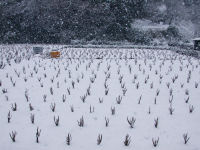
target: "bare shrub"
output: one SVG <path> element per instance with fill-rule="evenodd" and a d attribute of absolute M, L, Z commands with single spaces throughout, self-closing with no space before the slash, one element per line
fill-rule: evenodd
<path fill-rule="evenodd" d="M 152 142 L 154 147 L 157 147 L 159 142 L 159 137 L 156 139 L 152 138 Z"/>
<path fill-rule="evenodd" d="M 125 146 L 129 146 L 131 141 L 131 137 L 127 134 L 125 138 L 124 143 Z"/>
<path fill-rule="evenodd" d="M 122 100 L 122 96 L 119 95 L 116 99 L 117 104 L 120 104 Z"/>
<path fill-rule="evenodd" d="M 188 133 L 185 133 L 183 134 L 184 144 L 187 144 L 190 138 L 189 136 L 188 138 Z"/>
<path fill-rule="evenodd" d="M 173 105 L 170 105 L 169 109 L 170 115 L 172 115 L 175 109 L 171 106 Z"/>
<path fill-rule="evenodd" d="M 56 104 L 55 103 L 51 103 L 50 107 L 53 113 L 54 111 L 55 113 Z"/>
<path fill-rule="evenodd" d="M 57 127 L 59 124 L 59 116 L 56 118 L 54 115 L 54 122 Z"/>
<path fill-rule="evenodd" d="M 154 125 L 156 129 L 158 127 L 158 123 L 159 121 L 158 116 L 155 120 L 154 118 Z"/>
<path fill-rule="evenodd" d="M 9 133 L 10 137 L 13 143 L 14 142 L 16 141 L 16 138 L 17 132 L 15 131 L 11 131 L 13 132 Z"/>
<path fill-rule="evenodd" d="M 33 111 L 34 109 L 32 105 L 30 104 L 32 103 L 29 103 L 29 107 L 30 111 Z"/>
<path fill-rule="evenodd" d="M 46 102 L 47 95 L 45 93 L 43 96 L 43 101 Z"/>
<path fill-rule="evenodd" d="M 192 113 L 194 111 L 194 107 L 195 106 L 191 105 L 189 107 L 189 113 Z"/>
<path fill-rule="evenodd" d="M 81 120 L 76 122 L 78 122 L 78 126 L 83 127 L 84 125 L 84 120 L 83 116 L 79 119 Z"/>
<path fill-rule="evenodd" d="M 66 96 L 67 95 L 63 94 L 62 99 L 63 102 L 67 101 L 66 100 Z"/>
<path fill-rule="evenodd" d="M 100 145 L 102 141 L 102 134 L 99 134 L 97 140 L 97 145 Z"/>
<path fill-rule="evenodd" d="M 114 115 L 115 115 L 115 107 L 111 107 L 111 114 Z"/>
<path fill-rule="evenodd" d="M 105 117 L 105 123 L 106 121 L 105 126 L 108 127 L 109 123 L 109 118 Z"/>
<path fill-rule="evenodd" d="M 71 144 L 72 138 L 71 134 L 69 132 L 66 138 L 66 144 L 69 145 Z"/>
<path fill-rule="evenodd" d="M 11 105 L 11 109 L 14 111 L 17 111 L 17 104 L 15 103 Z"/>
<path fill-rule="evenodd" d="M 39 127 L 37 127 L 36 136 L 36 142 L 39 143 L 39 139 L 41 132 L 41 128 L 39 131 Z"/>
<path fill-rule="evenodd" d="M 35 115 L 31 113 L 30 119 L 32 124 L 34 124 L 35 116 Z"/>
<path fill-rule="evenodd" d="M 80 100 L 81 99 L 83 103 L 85 103 L 87 95 L 82 95 L 84 96 L 80 96 Z"/>
<path fill-rule="evenodd" d="M 132 129 L 133 127 L 134 129 L 135 121 L 136 123 L 136 118 L 132 117 L 130 120 L 127 116 L 127 121 Z"/>
<path fill-rule="evenodd" d="M 8 121 L 9 124 L 12 116 L 9 110 L 7 117 Z"/>
<path fill-rule="evenodd" d="M 90 113 L 93 113 L 94 111 L 94 105 L 93 108 L 90 104 Z"/>
<path fill-rule="evenodd" d="M 72 104 L 70 107 L 71 112 L 74 112 L 74 108 Z"/>
<path fill-rule="evenodd" d="M 103 98 L 99 98 L 99 103 L 103 103 Z"/>
<path fill-rule="evenodd" d="M 50 92 L 52 96 L 53 94 L 53 89 L 54 88 L 50 87 Z"/>

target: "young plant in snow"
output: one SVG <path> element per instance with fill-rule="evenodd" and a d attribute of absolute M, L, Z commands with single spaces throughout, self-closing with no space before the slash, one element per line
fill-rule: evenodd
<path fill-rule="evenodd" d="M 114 115 L 115 115 L 115 107 L 111 107 L 111 114 Z"/>
<path fill-rule="evenodd" d="M 72 104 L 70 107 L 71 112 L 74 112 L 74 108 Z"/>
<path fill-rule="evenodd" d="M 67 101 L 66 100 L 66 96 L 67 95 L 63 94 L 62 99 L 63 102 Z"/>
<path fill-rule="evenodd" d="M 156 95 L 157 96 L 158 96 L 160 92 L 159 88 L 158 90 L 157 88 Z"/>
<path fill-rule="evenodd" d="M 75 87 L 75 82 L 73 80 L 71 83 L 72 85 L 73 90 Z"/>
<path fill-rule="evenodd" d="M 24 77 L 24 81 L 27 82 L 28 78 L 27 80 L 27 77 Z"/>
<path fill-rule="evenodd" d="M 105 90 L 105 94 L 107 97 L 109 90 L 109 88 L 106 88 Z"/>
<path fill-rule="evenodd" d="M 17 104 L 15 103 L 11 105 L 11 109 L 14 111 L 17 111 Z"/>
<path fill-rule="evenodd" d="M 29 101 L 28 90 L 26 89 L 25 93 L 25 97 L 27 102 Z"/>
<path fill-rule="evenodd" d="M 39 127 L 37 127 L 36 136 L 36 142 L 39 143 L 39 139 L 41 132 L 41 128 L 39 131 Z"/>
<path fill-rule="evenodd" d="M 29 107 L 30 111 L 33 111 L 34 109 L 32 105 L 30 104 L 32 103 L 29 103 Z"/>
<path fill-rule="evenodd" d="M 54 75 L 52 79 L 51 77 L 51 81 L 53 84 L 54 80 Z"/>
<path fill-rule="evenodd" d="M 125 86 L 124 88 L 122 88 L 123 95 L 124 97 L 127 91 L 127 88 Z"/>
<path fill-rule="evenodd" d="M 67 88 L 68 95 L 70 95 L 71 94 L 70 89 L 71 88 Z"/>
<path fill-rule="evenodd" d="M 7 93 L 8 92 L 6 88 L 3 88 L 2 90 L 3 94 Z"/>
<path fill-rule="evenodd" d="M 31 113 L 30 119 L 32 124 L 34 124 L 35 116 L 35 115 Z"/>
<path fill-rule="evenodd" d="M 40 86 L 43 87 L 44 86 L 43 83 L 40 83 Z"/>
<path fill-rule="evenodd" d="M 195 88 L 198 88 L 198 84 L 199 83 L 195 82 Z"/>
<path fill-rule="evenodd" d="M 102 141 L 102 134 L 99 134 L 97 140 L 97 145 L 100 145 Z"/>
<path fill-rule="evenodd" d="M 189 136 L 188 138 L 188 133 L 185 133 L 183 134 L 184 144 L 187 144 L 190 138 Z"/>
<path fill-rule="evenodd" d="M 157 147 L 159 142 L 159 137 L 156 139 L 152 138 L 152 142 L 154 147 Z"/>
<path fill-rule="evenodd" d="M 83 103 L 85 103 L 87 95 L 86 94 L 82 96 L 80 96 L 80 100 L 81 99 Z"/>
<path fill-rule="evenodd" d="M 52 96 L 53 94 L 53 89 L 54 88 L 50 87 L 50 92 Z"/>
<path fill-rule="evenodd" d="M 182 89 L 184 87 L 184 83 L 182 83 L 181 86 Z"/>
<path fill-rule="evenodd" d="M 158 128 L 158 120 L 159 122 L 158 116 L 155 120 L 154 118 L 154 124 L 155 128 Z"/>
<path fill-rule="evenodd" d="M 103 98 L 99 98 L 99 103 L 103 103 Z"/>
<path fill-rule="evenodd" d="M 78 126 L 83 127 L 84 125 L 84 120 L 83 116 L 79 119 L 81 120 L 76 122 L 78 122 Z"/>
<path fill-rule="evenodd" d="M 90 113 L 93 113 L 94 111 L 94 105 L 93 108 L 90 104 Z"/>
<path fill-rule="evenodd" d="M 169 99 L 169 103 L 172 104 L 173 100 L 173 94 Z"/>
<path fill-rule="evenodd" d="M 169 109 L 170 115 L 172 115 L 175 109 L 171 106 L 173 105 L 170 105 Z"/>
<path fill-rule="evenodd" d="M 90 96 L 91 94 L 91 90 L 90 92 L 91 86 L 90 86 L 87 88 L 86 95 Z"/>
<path fill-rule="evenodd" d="M 57 88 L 59 88 L 60 87 L 59 80 L 57 83 Z"/>
<path fill-rule="evenodd" d="M 139 81 L 136 85 L 136 89 L 139 89 Z"/>
<path fill-rule="evenodd" d="M 105 123 L 106 121 L 105 126 L 108 127 L 109 123 L 109 118 L 105 117 Z"/>
<path fill-rule="evenodd" d="M 187 88 L 185 91 L 185 95 L 189 95 L 189 90 Z"/>
<path fill-rule="evenodd" d="M 171 88 L 169 92 L 170 96 L 174 95 L 173 94 L 173 89 Z"/>
<path fill-rule="evenodd" d="M 131 137 L 127 134 L 125 138 L 124 143 L 125 146 L 129 146 L 131 141 Z"/>
<path fill-rule="evenodd" d="M 119 95 L 116 99 L 117 104 L 120 104 L 122 100 L 122 96 Z"/>
<path fill-rule="evenodd" d="M 8 121 L 9 124 L 12 116 L 9 110 L 7 117 Z"/>
<path fill-rule="evenodd" d="M 150 85 L 150 88 L 153 89 L 153 81 Z"/>
<path fill-rule="evenodd" d="M 59 116 L 56 118 L 54 115 L 54 122 L 57 127 L 59 124 Z"/>
<path fill-rule="evenodd" d="M 51 103 L 50 107 L 53 113 L 54 111 L 55 113 L 56 104 L 55 103 Z"/>
<path fill-rule="evenodd" d="M 9 99 L 7 95 L 5 95 L 6 101 L 10 100 Z"/>
<path fill-rule="evenodd" d="M 149 114 L 151 114 L 151 108 L 149 106 L 148 113 Z"/>
<path fill-rule="evenodd" d="M 168 83 L 167 81 L 166 85 L 169 90 L 170 85 L 169 81 Z"/>
<path fill-rule="evenodd" d="M 10 137 L 13 143 L 14 142 L 16 141 L 16 138 L 17 132 L 15 131 L 11 131 L 13 132 L 9 133 Z"/>
<path fill-rule="evenodd" d="M 66 144 L 69 145 L 71 144 L 72 138 L 71 134 L 69 132 L 66 138 Z"/>
<path fill-rule="evenodd" d="M 138 100 L 138 104 L 140 104 L 142 97 L 142 95 L 141 95 Z"/>
<path fill-rule="evenodd" d="M 188 103 L 190 98 L 189 95 L 187 99 L 185 99 L 185 103 Z"/>
<path fill-rule="evenodd" d="M 192 113 L 194 111 L 194 107 L 195 106 L 191 105 L 189 107 L 189 113 Z"/>
<path fill-rule="evenodd" d="M 155 96 L 154 103 L 155 104 L 157 104 L 157 98 Z"/>
<path fill-rule="evenodd" d="M 43 96 L 43 101 L 46 102 L 47 95 L 45 93 Z"/>
<path fill-rule="evenodd" d="M 130 128 L 134 128 L 135 122 L 136 122 L 136 118 L 132 117 L 130 120 L 127 116 L 127 121 L 130 126 Z"/>

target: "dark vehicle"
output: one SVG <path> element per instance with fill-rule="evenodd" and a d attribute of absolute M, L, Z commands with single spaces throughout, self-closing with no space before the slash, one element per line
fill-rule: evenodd
<path fill-rule="evenodd" d="M 200 52 L 200 38 L 197 38 L 193 40 L 194 42 L 194 50 L 199 50 Z"/>

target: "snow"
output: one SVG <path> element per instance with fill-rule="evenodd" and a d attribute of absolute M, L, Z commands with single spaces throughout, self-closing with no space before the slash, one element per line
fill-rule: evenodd
<path fill-rule="evenodd" d="M 199 41 L 200 39 L 200 38 L 197 38 L 193 39 L 193 41 Z"/>
<path fill-rule="evenodd" d="M 185 39 L 191 41 L 192 41 L 193 38 L 195 34 L 195 26 L 191 21 L 185 20 L 180 21 L 178 22 L 176 27 L 180 30 L 179 31 L 184 38 Z"/>
<path fill-rule="evenodd" d="M 169 25 L 160 23 L 161 24 L 153 23 L 152 21 L 144 19 L 139 19 L 135 20 L 132 24 L 132 28 L 135 28 L 145 31 L 153 30 L 158 31 L 163 31 L 168 30 L 166 29 L 170 26 Z"/>
<path fill-rule="evenodd" d="M 140 150 L 155 149 L 166 150 L 171 149 L 180 150 L 194 150 L 200 149 L 199 141 L 200 137 L 200 103 L 199 99 L 200 67 L 200 60 L 187 56 L 181 55 L 169 50 L 137 48 L 68 48 L 64 46 L 54 45 L 43 45 L 45 52 L 54 49 L 60 49 L 61 53 L 61 58 L 53 59 L 43 56 L 33 55 L 32 50 L 33 45 L 2 45 L 0 48 L 0 59 L 6 64 L 5 68 L 0 69 L 0 80 L 2 84 L 0 88 L 0 149 L 5 150 L 25 150 L 29 149 L 48 150 L 62 149 L 79 150 L 107 150 L 136 149 Z M 136 117 L 134 128 L 130 128 L 126 118 Z M 131 142 L 128 147 L 124 146 L 124 139 L 128 133 L 131 137 Z M 9 135 L 13 131 L 17 131 L 16 142 L 13 143 Z M 66 145 L 66 139 L 68 132 L 73 137 L 70 145 Z M 80 97 L 86 94 L 89 87 L 91 95 L 88 95 L 84 104 Z M 39 138 L 39 143 L 36 143 L 36 132 L 38 126 L 41 131 L 41 135 Z M 85 123 L 83 127 L 79 127 L 77 121 L 83 116 Z M 186 132 L 190 138 L 187 144 L 184 144 L 183 135 Z M 101 145 L 97 145 L 97 140 L 98 134 L 102 134 L 103 137 Z M 53 117 L 60 116 L 60 122 L 57 127 L 54 123 Z M 152 140 L 159 137 L 158 147 L 153 147 Z M 121 104 L 117 104 L 116 99 L 119 95 L 123 97 Z M 31 113 L 35 115 L 35 123 L 31 124 L 30 117 Z M 158 128 L 154 128 L 154 120 L 158 117 L 159 121 Z M 50 105 L 54 103 L 56 104 L 55 112 L 51 112 Z M 11 105 L 17 103 L 17 111 L 12 111 Z M 7 117 L 9 110 L 12 116 L 9 124 L 7 121 Z M 111 115 L 111 107 L 115 107 L 116 111 L 115 115 Z M 105 117 L 109 118 L 109 126 L 105 127 Z M 170 104 L 174 109 L 173 115 L 169 114 Z M 109 90 L 108 95 L 105 95 L 105 82 Z M 173 99 L 171 105 L 169 99 L 172 99 L 169 92 L 172 89 Z M 194 106 L 194 111 L 189 114 L 189 107 Z M 21 62 L 15 63 L 14 58 L 21 58 Z M 26 89 L 29 97 L 28 103 L 25 97 Z M 45 103 L 42 96 L 46 94 L 48 96 Z M 29 106 L 30 102 L 34 109 L 30 111 Z M 90 113 L 90 106 L 94 108 L 94 112 Z M 66 95 L 66 101 L 63 102 L 63 94 Z M 69 109 L 72 105 L 74 108 L 74 113 Z M 99 103 L 99 98 L 103 98 L 103 103 Z M 72 87 L 72 81 L 75 81 L 75 88 Z M 11 81 L 11 78 L 16 84 L 14 87 Z M 50 92 L 51 87 L 53 88 L 53 96 Z M 124 96 L 123 89 L 128 89 Z M 7 93 L 2 92 L 3 89 L 7 89 Z M 70 96 L 66 89 L 70 89 Z M 103 57 L 103 59 L 94 59 L 99 57 Z M 184 102 L 189 97 L 188 103 Z M 139 89 L 135 88 L 139 83 Z M 139 104 L 138 104 L 140 96 L 142 96 Z M 171 81 L 176 77 L 175 82 Z M 171 84 L 167 88 L 167 83 Z M 186 95 L 188 90 L 190 95 Z M 93 83 L 90 80 L 95 79 Z M 157 97 L 157 91 L 160 91 Z M 151 113 L 148 113 L 150 107 Z M 24 81 L 26 76 L 27 82 Z M 149 87 L 153 84 L 153 88 Z M 19 77 L 16 75 L 20 73 Z"/>
<path fill-rule="evenodd" d="M 163 5 L 158 6 L 158 10 L 162 13 L 163 13 L 167 10 L 167 6 L 165 4 L 161 4 Z"/>

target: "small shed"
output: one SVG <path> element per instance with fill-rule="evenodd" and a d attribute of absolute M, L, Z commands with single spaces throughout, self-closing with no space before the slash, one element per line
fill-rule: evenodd
<path fill-rule="evenodd" d="M 34 54 L 42 54 L 43 52 L 43 47 L 33 47 L 33 50 Z"/>
<path fill-rule="evenodd" d="M 52 58 L 56 58 L 60 57 L 60 52 L 56 50 L 54 50 L 50 52 L 51 59 Z"/>
<path fill-rule="evenodd" d="M 193 38 L 194 44 L 194 50 L 199 50 L 200 52 L 200 38 L 195 38 L 194 40 Z"/>

